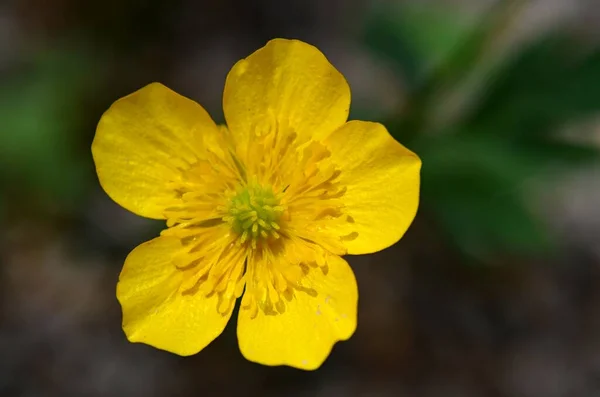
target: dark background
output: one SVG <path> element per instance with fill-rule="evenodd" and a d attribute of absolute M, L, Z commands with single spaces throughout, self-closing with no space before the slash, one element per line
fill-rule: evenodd
<path fill-rule="evenodd" d="M 156 1 L 5 0 L 0 2 L 0 349 L 0 396 L 256 396 L 595 397 L 600 395 L 600 172 L 598 161 L 600 93 L 600 6 L 595 0 L 477 1 L 258 0 Z M 396 138 L 424 159 L 421 207 L 412 227 L 397 245 L 374 255 L 348 258 L 357 276 L 360 293 L 358 331 L 350 341 L 338 344 L 322 368 L 315 372 L 265 367 L 245 361 L 238 350 L 233 322 L 221 337 L 196 356 L 183 358 L 124 340 L 115 287 L 124 258 L 134 246 L 156 235 L 164 225 L 128 213 L 110 200 L 98 185 L 89 148 L 100 116 L 114 100 L 156 80 L 201 103 L 217 121 L 222 121 L 221 97 L 225 76 L 233 64 L 275 37 L 298 38 L 318 46 L 349 81 L 353 95 L 351 118 L 382 121 Z"/>

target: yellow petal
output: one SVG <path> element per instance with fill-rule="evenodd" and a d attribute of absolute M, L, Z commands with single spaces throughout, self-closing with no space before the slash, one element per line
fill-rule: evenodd
<path fill-rule="evenodd" d="M 260 309 L 254 319 L 250 310 L 241 309 L 239 313 L 237 334 L 241 352 L 248 360 L 267 365 L 286 365 L 308 370 L 317 369 L 324 361 L 337 341 L 349 339 L 355 331 L 357 320 L 357 309 L 358 293 L 356 281 L 352 270 L 344 259 L 331 255 L 328 260 L 328 271 L 326 275 L 320 268 L 311 268 L 303 283 L 308 290 L 313 289 L 317 294 L 295 291 L 292 300 L 286 303 L 285 311 L 281 314 L 266 314 Z"/>
<path fill-rule="evenodd" d="M 333 131 L 347 120 L 350 102 L 350 89 L 344 77 L 334 68 L 320 51 L 313 46 L 297 40 L 274 39 L 248 57 L 237 62 L 227 76 L 223 98 L 224 114 L 229 128 L 242 150 L 251 133 L 265 133 L 283 129 L 290 129 L 304 139 L 311 137 L 318 138 Z"/>
<path fill-rule="evenodd" d="M 180 95 L 158 83 L 153 83 L 115 102 L 104 114 L 100 120 L 92 146 L 92 152 L 101 185 L 111 198 L 125 208 L 142 216 L 159 219 L 164 219 L 163 210 L 175 204 L 176 194 L 169 182 L 181 180 L 181 173 L 201 156 L 201 150 L 206 136 L 218 134 L 218 128 L 203 108 L 195 102 Z"/>
<path fill-rule="evenodd" d="M 184 273 L 176 268 L 173 262 L 175 256 L 181 249 L 180 239 L 169 237 L 158 237 L 135 248 L 127 257 L 117 287 L 117 297 L 122 307 L 123 315 L 123 328 L 128 339 L 132 342 L 141 342 L 183 356 L 192 355 L 203 349 L 222 332 L 231 315 L 231 311 L 225 315 L 219 314 L 217 310 L 218 299 L 215 293 L 210 299 L 198 294 L 181 294 L 180 287 L 184 278 Z"/>
<path fill-rule="evenodd" d="M 408 228 L 416 215 L 419 199 L 420 173 L 421 162 L 418 156 L 393 139 L 384 126 L 377 123 L 358 121 L 350 121 L 325 139 L 324 143 L 330 149 L 332 159 L 341 170 L 340 183 L 348 188 L 342 199 L 354 222 L 349 229 L 339 233 L 358 232 L 358 237 L 346 242 L 348 254 L 364 254 L 379 251 L 397 242 Z"/>

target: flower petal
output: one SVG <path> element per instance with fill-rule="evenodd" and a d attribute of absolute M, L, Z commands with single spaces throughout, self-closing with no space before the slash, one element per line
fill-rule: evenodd
<path fill-rule="evenodd" d="M 358 232 L 358 237 L 345 242 L 349 254 L 363 254 L 375 252 L 384 249 L 398 241 L 408 228 L 416 215 L 419 199 L 420 175 L 421 162 L 418 156 L 400 144 L 391 136 L 383 125 L 376 123 L 351 120 L 324 140 L 324 144 L 330 149 L 332 159 L 341 170 L 340 183 L 348 188 L 342 199 L 353 222 L 350 229 L 339 233 Z"/>
<path fill-rule="evenodd" d="M 248 57 L 237 62 L 227 76 L 223 99 L 224 114 L 229 128 L 242 149 L 252 133 L 263 133 L 289 127 L 303 139 L 312 137 L 316 138 L 332 132 L 347 120 L 350 102 L 350 89 L 344 77 L 334 68 L 320 51 L 313 46 L 297 40 L 274 39 Z"/>
<path fill-rule="evenodd" d="M 99 122 L 92 146 L 92 152 L 101 185 L 111 198 L 125 208 L 139 215 L 151 218 L 164 219 L 163 210 L 176 203 L 176 193 L 169 183 L 179 181 L 184 170 L 196 161 L 202 154 L 203 142 L 212 135 L 218 134 L 218 128 L 204 109 L 195 102 L 180 95 L 158 83 L 153 83 L 115 102 L 104 114 Z"/>
<path fill-rule="evenodd" d="M 237 334 L 241 352 L 248 360 L 267 365 L 287 365 L 307 370 L 317 369 L 325 360 L 336 342 L 349 339 L 356 330 L 358 293 L 355 277 L 348 263 L 340 257 L 332 255 L 328 258 L 327 275 L 321 268 L 311 268 L 309 273 L 303 281 L 307 290 L 311 290 L 316 293 L 301 292 L 296 290 L 291 301 L 287 302 L 285 311 L 281 314 L 267 315 L 260 309 L 254 319 L 249 311 L 241 309 L 239 313 Z"/>
<path fill-rule="evenodd" d="M 218 298 L 216 294 L 209 298 L 196 294 L 183 294 L 180 290 L 185 274 L 174 266 L 174 257 L 181 251 L 182 247 L 179 239 L 170 237 L 158 237 L 135 248 L 127 257 L 117 287 L 117 297 L 123 309 L 123 328 L 128 339 L 132 342 L 141 342 L 183 356 L 192 355 L 203 349 L 222 332 L 231 315 L 231 310 L 225 315 L 219 314 L 217 310 Z"/>

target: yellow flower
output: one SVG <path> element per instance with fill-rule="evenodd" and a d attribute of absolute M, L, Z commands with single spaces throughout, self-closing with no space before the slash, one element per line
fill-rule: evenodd
<path fill-rule="evenodd" d="M 222 332 L 232 313 L 237 298 L 243 295 L 238 316 L 237 335 L 241 352 L 249 360 L 267 365 L 285 365 L 314 370 L 322 364 L 336 342 L 350 338 L 356 329 L 358 292 L 354 274 L 342 255 L 373 253 L 398 242 L 412 221 L 418 208 L 420 159 L 393 139 L 381 124 L 347 120 L 351 95 L 347 82 L 318 49 L 301 41 L 276 39 L 234 65 L 225 82 L 223 105 L 227 127 L 217 126 L 201 106 L 155 82 L 115 102 L 101 119 L 91 148 L 100 182 L 109 197 L 125 208 L 144 217 L 166 220 L 167 227 L 160 236 L 135 248 L 127 257 L 116 290 L 123 312 L 123 328 L 130 342 L 140 342 L 184 356 L 198 353 Z"/>

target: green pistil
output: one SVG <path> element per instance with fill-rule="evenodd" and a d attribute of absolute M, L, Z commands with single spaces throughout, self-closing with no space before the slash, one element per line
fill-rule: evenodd
<path fill-rule="evenodd" d="M 257 185 L 250 185 L 239 191 L 230 201 L 227 212 L 226 220 L 230 223 L 233 230 L 240 235 L 240 243 L 244 243 L 249 240 L 254 248 L 258 239 L 271 237 L 278 238 L 279 220 L 284 210 L 280 203 L 280 199 L 274 193 L 271 187 L 264 187 Z"/>

